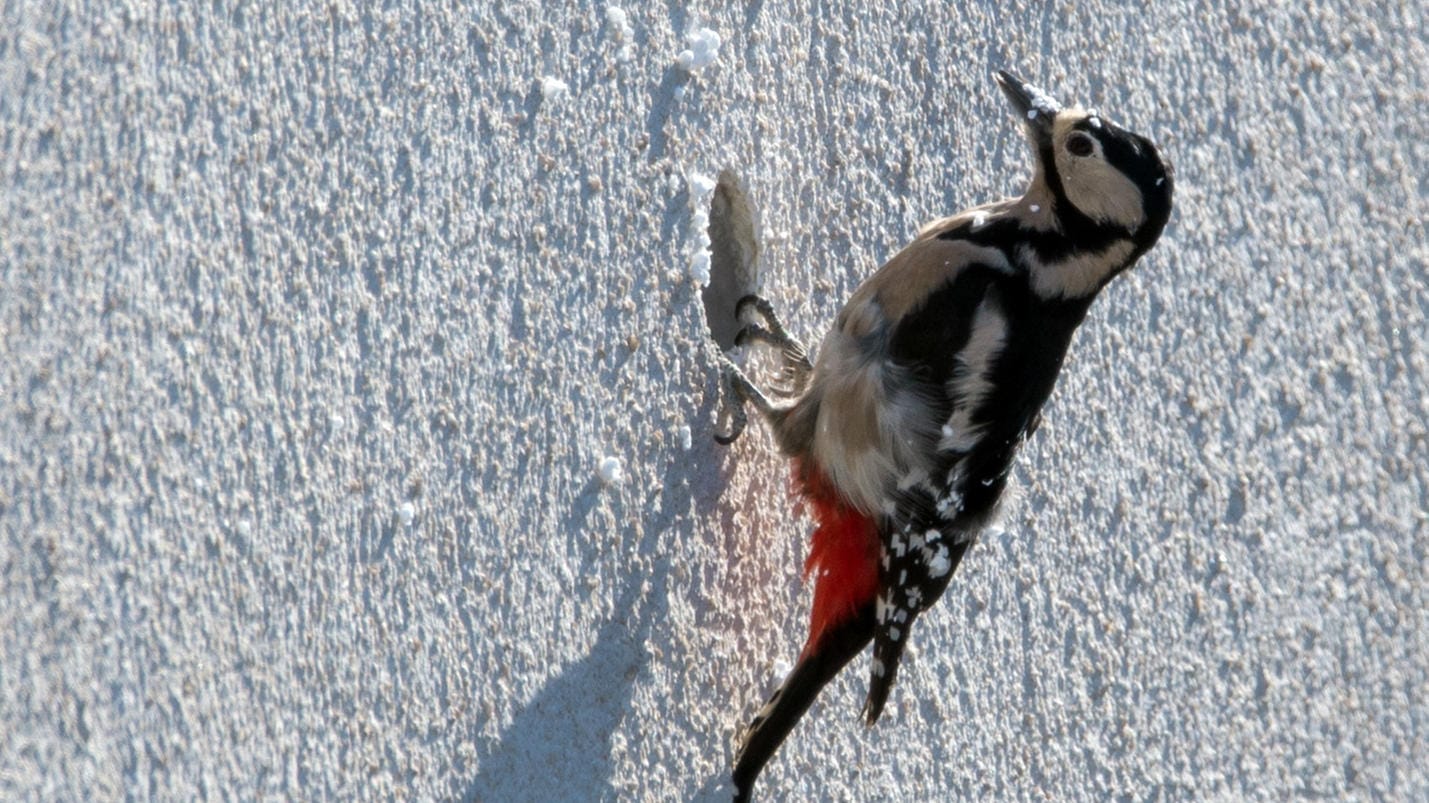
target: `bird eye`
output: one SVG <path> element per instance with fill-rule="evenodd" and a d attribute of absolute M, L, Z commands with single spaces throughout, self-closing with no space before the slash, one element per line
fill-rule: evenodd
<path fill-rule="evenodd" d="M 1078 133 L 1071 136 L 1067 141 L 1066 147 L 1069 152 L 1074 155 L 1080 157 L 1090 156 L 1094 150 L 1094 146 L 1091 138 L 1083 134 Z"/>

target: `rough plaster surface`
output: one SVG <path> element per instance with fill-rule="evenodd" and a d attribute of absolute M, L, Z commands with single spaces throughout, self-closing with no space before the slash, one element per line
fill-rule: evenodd
<path fill-rule="evenodd" d="M 687 270 L 699 242 L 687 176 L 735 171 L 758 214 L 763 286 L 798 333 L 815 343 L 848 291 L 931 217 L 1018 190 L 1028 168 L 1021 140 L 988 74 L 1003 65 L 1157 138 L 1178 169 L 1178 209 L 1162 244 L 1093 308 L 1041 430 L 1019 462 L 1020 501 L 968 557 L 940 609 L 921 620 L 888 713 L 872 732 L 856 724 L 867 659 L 832 685 L 762 780 L 774 799 L 1421 798 L 1429 794 L 1426 693 L 1429 460 L 1425 366 L 1429 41 L 1422 3 L 1221 4 L 976 4 L 814 3 L 627 7 L 624 27 L 594 4 L 428 3 L 386 11 L 341 1 L 309 4 L 8 4 L 0 31 L 0 798 L 718 799 L 735 732 L 800 646 L 809 595 L 798 576 L 807 524 L 790 508 L 784 469 L 759 428 L 728 451 L 710 443 L 718 386 L 703 304 Z M 674 64 L 692 24 L 720 35 L 716 60 L 693 75 Z M 623 483 L 600 481 L 604 458 L 617 458 Z"/>

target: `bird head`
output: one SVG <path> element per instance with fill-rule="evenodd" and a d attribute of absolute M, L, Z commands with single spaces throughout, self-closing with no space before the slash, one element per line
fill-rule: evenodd
<path fill-rule="evenodd" d="M 1075 107 L 1066 108 L 1042 90 L 1005 71 L 998 71 L 994 77 L 1024 126 L 1037 160 L 1037 177 L 1057 204 L 1057 214 L 1065 227 L 1074 229 L 1085 225 L 1122 230 L 1135 242 L 1138 255 L 1151 247 L 1164 229 L 1171 210 L 1174 170 L 1148 138 L 1118 126 L 1097 112 Z"/>

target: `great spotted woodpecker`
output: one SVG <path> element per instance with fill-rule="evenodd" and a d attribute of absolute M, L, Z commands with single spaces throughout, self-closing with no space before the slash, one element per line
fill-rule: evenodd
<path fill-rule="evenodd" d="M 740 343 L 761 342 L 779 348 L 790 385 L 786 399 L 771 402 L 733 363 L 722 368 L 726 391 L 732 398 L 729 432 L 715 437 L 727 445 L 745 426 L 744 403 L 752 403 L 771 428 L 816 522 L 804 573 L 816 579 L 808 638 L 793 670 L 741 735 L 733 773 L 737 799 L 747 799 L 757 776 L 823 687 L 872 640 L 874 646 L 864 719 L 871 726 L 884 708 L 914 621 L 943 594 L 958 563 L 997 509 L 1017 449 L 1036 430 L 1072 337 L 1099 291 L 1156 243 L 1172 211 L 1173 172 L 1152 142 L 1089 110 L 1062 107 L 1044 92 L 1001 70 L 994 77 L 1022 122 L 1034 154 L 1034 175 L 1022 197 L 983 205 L 925 226 L 915 240 L 856 288 L 821 345 L 815 363 L 780 324 L 768 302 L 751 295 L 740 303 Z"/>

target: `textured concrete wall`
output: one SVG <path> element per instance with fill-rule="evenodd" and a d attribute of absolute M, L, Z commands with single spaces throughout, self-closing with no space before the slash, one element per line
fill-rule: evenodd
<path fill-rule="evenodd" d="M 727 451 L 710 443 L 718 396 L 714 354 L 691 265 L 703 245 L 709 179 L 733 170 L 756 214 L 761 285 L 803 337 L 815 342 L 848 292 L 929 218 L 1019 190 L 1028 170 L 1023 143 L 988 74 L 1003 66 L 1155 137 L 1178 168 L 1178 208 L 1161 246 L 1101 298 L 1079 337 L 1044 427 L 1019 462 L 1020 501 L 969 556 L 940 608 L 921 621 L 888 713 L 872 732 L 855 723 L 867 662 L 836 681 L 771 767 L 761 789 L 791 800 L 1429 796 L 1426 770 L 1426 465 L 1426 29 L 1422 3 L 1320 5 L 1034 4 L 757 3 L 684 7 L 431 2 L 388 12 L 353 4 L 7 5 L 0 34 L 0 797 L 717 799 L 736 730 L 800 646 L 809 595 L 798 576 L 807 524 L 789 506 L 784 469 L 760 429 Z"/>

